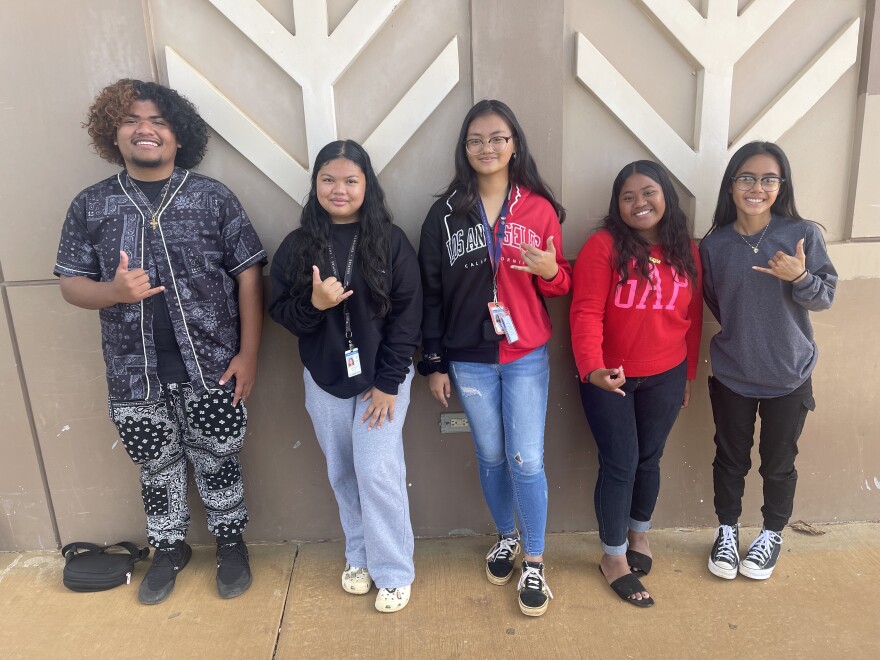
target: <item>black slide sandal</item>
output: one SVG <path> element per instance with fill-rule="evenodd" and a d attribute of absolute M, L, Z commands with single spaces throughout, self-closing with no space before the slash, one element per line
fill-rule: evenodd
<path fill-rule="evenodd" d="M 632 572 L 636 574 L 647 575 L 649 574 L 652 567 L 652 557 L 649 556 L 634 550 L 627 550 L 626 554 L 626 558 Z"/>
<path fill-rule="evenodd" d="M 656 603 L 650 595 L 647 599 L 637 599 L 631 598 L 632 595 L 646 590 L 640 581 L 634 574 L 630 573 L 619 578 L 610 583 L 611 589 L 623 600 L 637 607 L 646 608 L 653 606 Z M 600 564 L 599 569 L 603 576 L 605 575 Z"/>

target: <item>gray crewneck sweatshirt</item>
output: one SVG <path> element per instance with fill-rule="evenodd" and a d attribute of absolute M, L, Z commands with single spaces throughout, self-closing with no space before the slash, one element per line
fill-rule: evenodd
<path fill-rule="evenodd" d="M 792 392 L 811 375 L 819 356 L 808 312 L 828 309 L 832 304 L 838 275 L 829 258 L 819 226 L 809 221 L 798 221 L 773 215 L 765 233 L 743 237 L 735 231 L 732 223 L 712 232 L 701 242 L 700 251 L 703 268 L 704 300 L 721 326 L 721 331 L 711 339 L 710 352 L 713 375 L 731 390 L 743 396 L 759 398 L 778 397 Z M 767 267 L 769 259 L 779 250 L 794 256 L 797 242 L 805 238 L 804 247 L 808 275 L 796 284 L 782 281 L 772 275 L 752 270 L 752 266 Z M 757 254 L 750 246 L 758 245 Z"/>

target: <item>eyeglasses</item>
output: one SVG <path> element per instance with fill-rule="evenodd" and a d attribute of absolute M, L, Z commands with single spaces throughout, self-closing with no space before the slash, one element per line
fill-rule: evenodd
<path fill-rule="evenodd" d="M 743 191 L 751 191 L 759 180 L 761 187 L 765 192 L 773 192 L 778 190 L 781 184 L 785 179 L 774 176 L 768 176 L 758 179 L 754 176 L 748 175 L 741 175 L 743 176 L 731 177 L 738 190 Z"/>
<path fill-rule="evenodd" d="M 484 145 L 488 146 L 489 152 L 498 153 L 504 151 L 513 136 L 494 136 L 485 141 L 478 139 L 469 139 L 465 141 L 465 150 L 471 155 L 476 156 L 483 152 Z"/>

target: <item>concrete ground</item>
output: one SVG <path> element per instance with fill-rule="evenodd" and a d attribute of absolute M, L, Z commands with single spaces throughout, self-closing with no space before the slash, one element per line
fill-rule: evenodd
<path fill-rule="evenodd" d="M 517 610 L 515 581 L 504 587 L 493 586 L 483 578 L 483 557 L 492 541 L 486 537 L 448 538 L 416 542 L 416 580 L 410 605 L 398 614 L 380 614 L 373 609 L 375 589 L 366 597 L 343 593 L 338 581 L 344 563 L 342 543 L 251 545 L 254 585 L 244 596 L 223 602 L 215 592 L 213 547 L 197 547 L 192 562 L 179 576 L 174 594 L 164 603 L 148 608 L 137 603 L 137 586 L 148 564 L 138 565 L 131 585 L 87 595 L 68 591 L 61 585 L 62 560 L 57 552 L 0 553 L 0 655 L 4 658 L 330 658 L 765 658 L 876 658 L 880 652 L 880 524 L 863 523 L 819 527 L 825 534 L 816 536 L 786 530 L 782 556 L 772 579 L 760 583 L 740 576 L 731 582 L 713 577 L 706 568 L 711 530 L 666 530 L 651 532 L 656 566 L 644 582 L 658 603 L 645 611 L 616 599 L 597 569 L 597 534 L 551 534 L 547 547 L 547 578 L 555 596 L 545 617 L 528 619 Z M 742 535 L 745 545 L 757 531 L 747 528 Z"/>

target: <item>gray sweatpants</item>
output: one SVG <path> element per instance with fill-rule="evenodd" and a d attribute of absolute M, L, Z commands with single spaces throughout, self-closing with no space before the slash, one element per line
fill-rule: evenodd
<path fill-rule="evenodd" d="M 368 432 L 367 424 L 360 421 L 369 403 L 361 400 L 363 394 L 347 399 L 340 399 L 324 391 L 315 383 L 308 370 L 304 368 L 305 402 L 319 443 L 326 459 L 329 479 L 337 501 L 346 543 L 346 560 L 349 565 L 367 568 L 378 588 L 395 588 L 411 585 L 415 576 L 413 558 L 414 543 L 409 511 L 402 432 L 410 397 L 410 387 L 414 372 L 412 367 L 398 391 L 393 422 L 386 419 L 381 429 L 375 426 Z"/>

